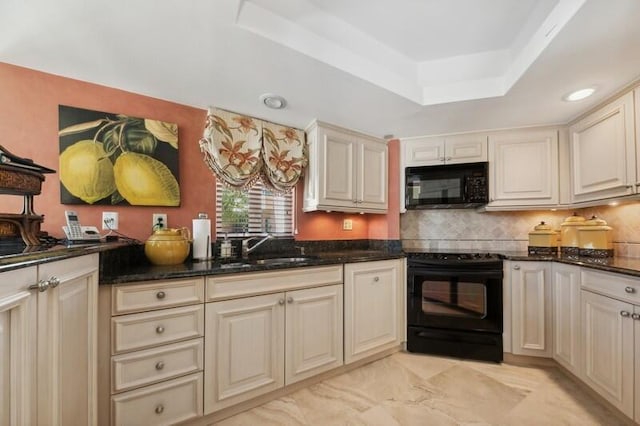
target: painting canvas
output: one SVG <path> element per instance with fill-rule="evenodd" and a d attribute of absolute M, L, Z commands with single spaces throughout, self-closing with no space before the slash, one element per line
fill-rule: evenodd
<path fill-rule="evenodd" d="M 133 117 L 122 114 L 102 112 L 59 105 L 59 170 L 62 204 L 128 205 L 145 206 L 180 206 L 180 191 L 178 177 L 178 128 L 176 124 L 157 120 Z"/>

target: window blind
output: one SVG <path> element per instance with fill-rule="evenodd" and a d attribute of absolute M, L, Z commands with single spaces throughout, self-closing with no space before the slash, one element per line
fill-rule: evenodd
<path fill-rule="evenodd" d="M 217 182 L 216 187 L 216 237 L 235 236 L 261 235 L 268 233 L 277 236 L 293 236 L 293 221 L 294 191 L 287 194 L 279 195 L 274 194 L 260 182 L 256 183 L 248 191 L 238 191 L 228 188 Z"/>

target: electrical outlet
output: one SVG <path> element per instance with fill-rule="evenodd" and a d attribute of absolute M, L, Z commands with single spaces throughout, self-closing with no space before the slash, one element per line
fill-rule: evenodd
<path fill-rule="evenodd" d="M 119 225 L 119 214 L 116 212 L 102 212 L 102 230 L 117 230 Z"/>
<path fill-rule="evenodd" d="M 352 219 L 344 219 L 343 222 L 343 230 L 352 230 L 353 228 L 353 223 Z"/>
<path fill-rule="evenodd" d="M 152 217 L 152 225 L 153 229 L 163 228 L 167 228 L 168 226 L 167 214 L 161 213 L 154 213 Z"/>

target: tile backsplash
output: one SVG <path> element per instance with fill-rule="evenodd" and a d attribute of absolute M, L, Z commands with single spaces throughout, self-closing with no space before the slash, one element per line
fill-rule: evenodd
<path fill-rule="evenodd" d="M 507 212 L 479 212 L 469 209 L 431 210 L 411 210 L 401 215 L 400 224 L 400 231 L 403 248 L 408 249 L 415 248 L 492 251 L 527 251 L 528 233 L 542 220 L 558 229 L 565 218 L 575 212 L 587 218 L 595 215 L 607 221 L 613 229 L 614 250 L 617 256 L 636 257 L 640 258 L 640 201 L 618 206 L 602 206 L 582 209 L 553 211 L 547 210 Z"/>

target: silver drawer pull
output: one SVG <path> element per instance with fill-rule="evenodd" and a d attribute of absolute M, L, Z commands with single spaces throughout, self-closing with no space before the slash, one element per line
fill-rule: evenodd
<path fill-rule="evenodd" d="M 160 404 L 156 406 L 155 411 L 156 414 L 162 414 L 164 410 L 164 406 L 161 404 Z"/>
<path fill-rule="evenodd" d="M 27 288 L 30 290 L 36 290 L 36 288 L 39 292 L 43 292 L 46 291 L 49 287 L 49 281 L 39 280 L 37 283 L 32 285 Z"/>
<path fill-rule="evenodd" d="M 155 369 L 159 371 L 164 369 L 164 365 L 165 367 L 164 362 L 160 361 L 155 364 Z"/>
<path fill-rule="evenodd" d="M 625 292 L 631 294 L 636 292 L 636 289 L 634 287 L 628 286 L 626 287 L 625 288 Z"/>
<path fill-rule="evenodd" d="M 166 297 L 166 293 L 164 291 L 160 291 L 156 293 L 156 295 L 157 299 L 161 300 L 165 298 Z"/>
<path fill-rule="evenodd" d="M 157 334 L 161 334 L 164 333 L 165 329 L 162 325 L 156 327 L 156 332 Z"/>
<path fill-rule="evenodd" d="M 293 297 L 289 296 L 288 298 L 287 296 L 287 303 L 291 304 L 291 302 L 292 304 L 294 300 Z"/>
<path fill-rule="evenodd" d="M 375 282 L 379 282 L 379 280 L 380 280 L 378 276 L 377 276 L 373 278 L 374 283 Z"/>
<path fill-rule="evenodd" d="M 640 314 L 635 313 L 630 316 L 635 320 L 640 320 Z"/>
<path fill-rule="evenodd" d="M 284 305 L 285 301 L 284 299 L 279 299 L 278 302 L 279 305 Z"/>
<path fill-rule="evenodd" d="M 520 270 L 520 266 L 518 265 L 516 265 L 512 268 L 515 270 Z"/>
<path fill-rule="evenodd" d="M 623 317 L 627 317 L 631 316 L 630 312 L 626 311 L 622 310 L 624 311 L 620 311 L 620 315 Z"/>
<path fill-rule="evenodd" d="M 47 281 L 49 282 L 49 286 L 50 288 L 54 288 L 58 286 L 60 283 L 60 279 L 54 276 L 53 276 Z"/>

